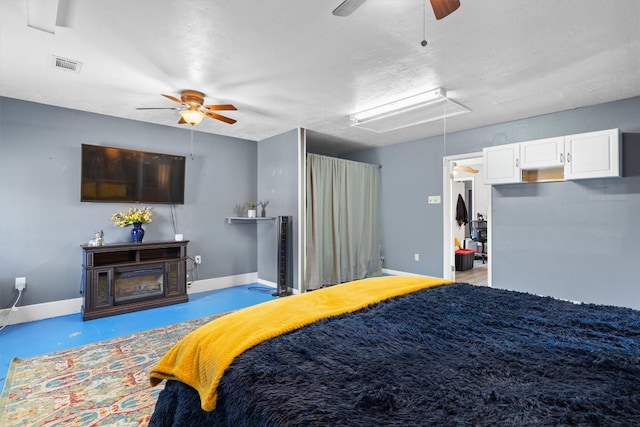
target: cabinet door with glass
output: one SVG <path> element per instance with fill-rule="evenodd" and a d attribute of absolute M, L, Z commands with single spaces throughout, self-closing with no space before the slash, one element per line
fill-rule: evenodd
<path fill-rule="evenodd" d="M 105 268 L 103 269 L 97 269 L 93 270 L 93 287 L 88 291 L 92 293 L 90 300 L 91 302 L 91 309 L 109 307 L 113 305 L 112 279 L 113 275 L 113 268 Z"/>
<path fill-rule="evenodd" d="M 185 281 L 181 279 L 181 278 L 186 276 L 185 271 L 185 262 L 168 262 L 165 264 L 166 284 L 166 295 L 172 296 L 173 295 L 180 295 L 186 293 L 186 286 Z"/>

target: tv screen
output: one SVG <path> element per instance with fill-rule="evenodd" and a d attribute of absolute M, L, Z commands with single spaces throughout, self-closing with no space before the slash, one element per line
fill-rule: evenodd
<path fill-rule="evenodd" d="M 81 201 L 88 202 L 130 202 L 151 203 L 184 204 L 185 166 L 185 156 L 156 153 L 102 146 L 82 144 L 81 187 Z"/>

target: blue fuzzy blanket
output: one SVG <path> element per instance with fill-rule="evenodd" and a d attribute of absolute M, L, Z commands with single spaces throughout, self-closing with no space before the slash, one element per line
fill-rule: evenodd
<path fill-rule="evenodd" d="M 238 357 L 226 371 L 220 384 L 218 406 L 214 412 L 201 411 L 198 393 L 177 381 L 169 381 L 158 399 L 150 426 L 376 426 L 469 425 L 640 425 L 640 312 L 630 309 L 593 305 L 580 305 L 521 293 L 462 284 L 431 288 L 381 302 L 357 312 L 319 321 L 303 328 L 263 342 Z"/>

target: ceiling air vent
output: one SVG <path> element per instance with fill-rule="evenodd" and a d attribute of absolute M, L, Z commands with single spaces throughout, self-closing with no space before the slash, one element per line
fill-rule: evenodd
<path fill-rule="evenodd" d="M 74 72 L 77 74 L 79 74 L 82 67 L 82 63 L 81 62 L 61 57 L 54 55 L 52 55 L 51 59 L 51 63 L 52 67 L 58 69 L 66 71 Z"/>

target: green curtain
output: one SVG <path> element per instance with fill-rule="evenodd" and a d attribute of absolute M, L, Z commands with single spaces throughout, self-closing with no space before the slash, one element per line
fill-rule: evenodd
<path fill-rule="evenodd" d="M 307 224 L 305 286 L 307 290 L 364 278 L 381 274 L 380 234 L 379 229 L 379 166 L 313 154 L 307 154 L 307 211 Z"/>

